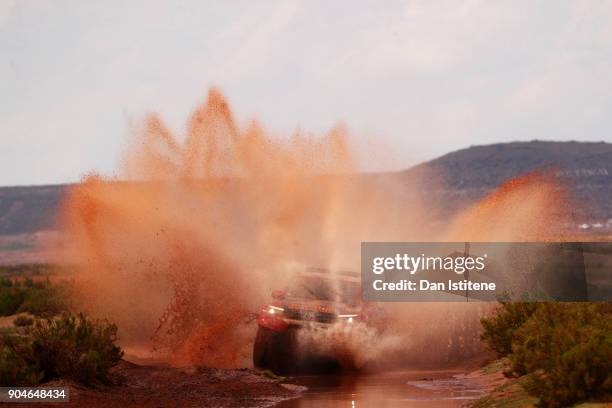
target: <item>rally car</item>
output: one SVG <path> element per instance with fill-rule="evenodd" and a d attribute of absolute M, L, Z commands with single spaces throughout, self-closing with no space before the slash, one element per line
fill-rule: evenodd
<path fill-rule="evenodd" d="M 353 272 L 331 272 L 325 269 L 309 268 L 298 275 L 285 290 L 276 290 L 272 292 L 272 301 L 261 309 L 257 319 L 258 327 L 253 350 L 253 361 L 255 368 L 270 369 L 276 373 L 288 373 L 323 360 L 330 362 L 335 356 L 320 356 L 311 348 L 305 348 L 303 344 L 298 344 L 298 335 L 305 331 L 314 332 L 341 328 L 342 333 L 349 335 L 352 326 L 365 323 L 368 319 L 367 307 L 361 300 L 360 276 Z M 326 341 L 330 341 L 330 336 L 326 336 Z"/>

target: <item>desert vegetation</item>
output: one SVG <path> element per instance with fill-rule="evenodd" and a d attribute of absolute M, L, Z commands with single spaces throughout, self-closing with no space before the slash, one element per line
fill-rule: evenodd
<path fill-rule="evenodd" d="M 41 317 L 51 317 L 68 310 L 69 306 L 69 300 L 70 284 L 65 281 L 51 282 L 51 266 L 44 265 L 21 265 L 0 267 L 0 316 L 10 316 L 15 314 L 26 313 Z"/>
<path fill-rule="evenodd" d="M 120 361 L 123 354 L 121 350 L 115 343 L 117 339 L 117 327 L 104 320 L 93 320 L 82 314 L 65 313 L 57 318 L 35 319 L 32 323 L 10 334 L 3 334 L 0 338 L 0 386 L 33 385 L 58 378 L 69 379 L 85 385 L 111 382 L 111 368 Z"/>
<path fill-rule="evenodd" d="M 59 378 L 67 379 L 86 385 L 111 382 L 111 368 L 122 358 L 122 351 L 115 343 L 117 339 L 117 326 L 104 320 L 89 319 L 85 314 L 71 312 L 70 296 L 71 286 L 67 281 L 57 280 L 53 282 L 50 278 L 50 267 L 43 265 L 24 265 L 0 268 L 0 316 L 16 315 L 12 321 L 13 327 L 4 327 L 0 335 L 0 386 L 33 385 Z"/>
<path fill-rule="evenodd" d="M 609 398 L 612 391 L 612 302 L 585 303 L 570 303 L 502 302 L 500 308 L 494 316 L 482 319 L 483 330 L 482 338 L 491 350 L 507 361 L 505 375 L 509 377 L 520 379 L 519 383 L 529 394 L 538 398 L 537 405 L 541 407 L 564 407 L 583 401 Z"/>

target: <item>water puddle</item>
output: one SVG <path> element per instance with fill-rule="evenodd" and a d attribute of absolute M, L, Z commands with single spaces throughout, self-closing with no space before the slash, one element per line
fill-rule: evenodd
<path fill-rule="evenodd" d="M 470 400 L 480 398 L 486 391 L 482 385 L 456 372 L 425 372 L 421 371 L 407 372 L 403 371 L 355 376 L 333 376 L 301 377 L 297 379 L 296 383 L 308 387 L 308 391 L 304 392 L 301 398 L 283 402 L 277 406 L 283 408 L 330 408 L 342 407 L 351 408 L 376 406 L 381 408 L 408 407 L 425 407 L 429 408 L 448 407 L 460 407 Z"/>

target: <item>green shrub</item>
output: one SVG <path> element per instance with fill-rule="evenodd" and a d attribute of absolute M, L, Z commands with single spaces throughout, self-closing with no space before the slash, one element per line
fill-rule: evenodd
<path fill-rule="evenodd" d="M 13 286 L 13 284 L 12 280 L 8 279 L 4 277 L 3 277 L 1 278 L 0 279 L 0 287 L 9 288 Z"/>
<path fill-rule="evenodd" d="M 32 341 L 31 347 L 34 359 L 38 362 L 45 380 L 58 377 L 71 378 L 83 384 L 91 384 L 99 381 L 104 382 L 110 381 L 109 372 L 111 367 L 120 361 L 123 353 L 119 347 L 114 344 L 117 338 L 117 326 L 101 320 L 89 320 L 84 314 L 74 315 L 66 314 L 59 319 L 38 320 L 28 333 Z"/>
<path fill-rule="evenodd" d="M 488 346 L 493 351 L 497 353 L 499 357 L 506 356 L 512 352 L 512 343 L 515 338 L 517 330 L 530 318 L 540 304 L 536 302 L 501 302 L 501 307 L 494 316 L 481 319 L 481 323 L 483 327 L 481 338 Z"/>
<path fill-rule="evenodd" d="M 117 327 L 102 320 L 90 320 L 83 314 L 75 315 L 65 314 L 57 319 L 37 319 L 32 326 L 26 328 L 18 334 L 0 336 L 0 386 L 34 385 L 42 381 L 46 381 L 56 378 L 68 378 L 85 385 L 110 381 L 110 369 L 121 360 L 123 353 L 115 343 L 117 336 Z"/>
<path fill-rule="evenodd" d="M 0 386 L 23 386 L 36 385 L 42 378 L 42 374 L 37 362 L 33 358 L 29 341 L 28 339 L 20 336 L 8 335 L 0 337 Z"/>
<path fill-rule="evenodd" d="M 509 356 L 512 366 L 511 370 L 516 373 L 529 373 L 526 390 L 540 398 L 539 406 L 550 407 L 561 407 L 590 398 L 612 393 L 612 315 L 608 304 L 570 303 L 542 303 L 537 309 L 531 318 L 514 333 L 512 352 Z"/>
<path fill-rule="evenodd" d="M 24 299 L 17 309 L 16 313 L 29 313 L 39 317 L 51 317 L 60 314 L 68 309 L 67 299 L 69 299 L 66 288 L 59 285 L 52 286 L 50 284 L 40 287 L 34 285 L 24 292 Z"/>
<path fill-rule="evenodd" d="M 69 308 L 68 299 L 70 299 L 70 286 L 67 284 L 57 284 L 53 285 L 47 281 L 40 281 L 36 282 L 25 279 L 23 286 L 18 281 L 9 285 L 10 280 L 4 281 L 0 280 L 0 316 L 9 316 L 18 313 L 29 313 L 41 317 L 50 317 L 60 314 Z"/>
<path fill-rule="evenodd" d="M 23 291 L 17 288 L 10 287 L 4 286 L 0 286 L 0 316 L 9 316 L 15 314 L 25 299 L 25 295 Z"/>

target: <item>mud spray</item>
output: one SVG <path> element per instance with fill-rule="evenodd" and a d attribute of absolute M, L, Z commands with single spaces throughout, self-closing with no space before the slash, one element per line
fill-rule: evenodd
<path fill-rule="evenodd" d="M 270 298 L 270 291 L 289 283 L 295 270 L 308 266 L 359 270 L 360 241 L 433 241 L 492 240 L 519 241 L 558 238 L 558 227 L 564 220 L 559 187 L 545 177 L 531 175 L 504 185 L 499 191 L 450 220 L 432 220 L 435 205 L 424 192 L 437 176 L 424 173 L 411 177 L 358 176 L 359 165 L 348 142 L 346 131 L 340 126 L 319 137 L 297 133 L 283 138 L 271 137 L 255 122 L 243 129 L 237 125 L 223 96 L 212 88 L 205 103 L 191 115 L 185 138 L 177 138 L 156 115 L 150 116 L 136 133 L 125 155 L 118 180 L 93 174 L 73 188 L 65 203 L 62 221 L 71 239 L 71 250 L 78 261 L 77 302 L 91 313 L 117 322 L 124 347 L 130 350 L 153 350 L 174 365 L 203 364 L 220 367 L 248 366 L 255 329 L 254 315 Z M 483 305 L 458 303 L 446 304 L 403 303 L 383 306 L 389 309 L 385 339 L 374 339 L 369 331 L 353 339 L 346 349 L 361 366 L 370 360 L 402 362 L 446 362 L 480 352 L 478 318 L 485 310 Z"/>

